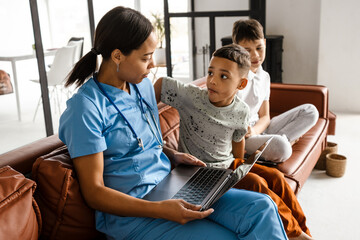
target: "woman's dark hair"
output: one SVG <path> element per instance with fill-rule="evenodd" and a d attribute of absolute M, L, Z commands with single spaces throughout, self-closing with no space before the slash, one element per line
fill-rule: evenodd
<path fill-rule="evenodd" d="M 104 15 L 98 24 L 96 28 L 94 42 L 94 46 L 90 52 L 89 52 L 78 61 L 71 72 L 70 75 L 65 84 L 66 87 L 75 83 L 77 87 L 81 86 L 85 81 L 96 69 L 96 62 L 98 53 L 102 55 L 103 60 L 107 60 L 110 57 L 113 50 L 118 49 L 125 55 L 130 54 L 133 50 L 138 49 L 149 36 L 153 30 L 153 26 L 149 20 L 139 12 L 131 8 L 119 7 L 115 7 Z"/>

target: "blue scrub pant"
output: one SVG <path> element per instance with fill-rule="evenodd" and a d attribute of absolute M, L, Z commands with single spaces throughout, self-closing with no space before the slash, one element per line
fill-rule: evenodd
<path fill-rule="evenodd" d="M 147 218 L 140 218 L 139 224 L 125 239 L 154 239 L 158 240 L 163 239 L 165 240 L 172 239 L 184 240 L 189 239 L 204 239 L 208 240 L 213 239 L 269 239 L 273 240 L 280 239 L 287 239 L 287 237 L 277 210 L 276 206 L 269 196 L 259 193 L 243 190 L 231 189 L 212 206 L 215 210 L 208 218 L 200 220 L 195 220 L 182 225 L 168 220 Z"/>

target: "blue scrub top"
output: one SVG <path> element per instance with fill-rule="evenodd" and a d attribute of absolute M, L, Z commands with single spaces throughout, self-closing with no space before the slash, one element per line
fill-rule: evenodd
<path fill-rule="evenodd" d="M 130 123 L 139 137 L 143 140 L 144 150 L 138 146 L 138 142 L 125 121 L 115 108 L 99 89 L 92 77 L 79 88 L 78 92 L 73 97 L 67 101 L 67 108 L 60 118 L 59 137 L 67 146 L 71 157 L 74 158 L 100 152 L 104 153 L 104 185 L 138 198 L 142 198 L 170 172 L 170 161 L 163 152 L 150 128 L 145 116 L 141 111 L 139 99 L 134 86 L 130 84 L 130 94 L 115 87 L 106 84 L 100 83 L 104 89 Z M 107 233 L 111 231 L 123 231 L 132 229 L 131 223 L 136 218 L 120 217 L 104 213 L 96 212 L 96 222 L 98 230 Z M 146 78 L 137 85 L 142 97 L 150 104 L 158 126 L 160 126 L 156 101 L 153 87 L 150 80 Z M 150 122 L 157 134 L 149 109 L 144 105 Z"/>

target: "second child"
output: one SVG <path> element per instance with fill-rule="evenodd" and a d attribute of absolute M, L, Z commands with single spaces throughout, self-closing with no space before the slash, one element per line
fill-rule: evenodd
<path fill-rule="evenodd" d="M 233 33 L 232 31 L 233 42 L 243 47 L 249 52 L 251 60 L 251 65 L 248 77 L 248 86 L 243 91 L 238 91 L 237 95 L 250 106 L 250 124 L 246 138 L 245 148 L 247 153 L 251 154 L 269 138 L 273 137 L 272 141 L 264 152 L 262 156 L 267 160 L 275 162 L 282 162 L 287 160 L 292 154 L 292 145 L 315 124 L 318 118 L 318 113 L 316 108 L 311 104 L 304 104 L 275 117 L 270 120 L 269 98 L 270 96 L 270 77 L 268 73 L 262 69 L 261 65 L 265 58 L 266 40 L 264 37 L 263 28 L 259 22 L 253 19 L 236 21 L 233 26 Z M 251 190 L 266 193 L 271 196 L 276 203 L 286 231 L 289 237 L 297 237 L 294 239 L 311 239 L 309 230 L 306 225 L 306 218 L 298 201 L 294 193 L 286 181 L 282 173 L 275 168 L 255 164 L 251 170 L 251 174 L 237 184 L 237 188 Z"/>

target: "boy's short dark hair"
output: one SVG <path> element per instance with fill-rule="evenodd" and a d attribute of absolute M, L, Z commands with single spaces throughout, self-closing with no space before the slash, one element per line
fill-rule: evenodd
<path fill-rule="evenodd" d="M 244 40 L 252 41 L 262 39 L 264 39 L 263 27 L 262 26 L 257 20 L 253 19 L 249 19 L 247 20 L 240 20 L 236 21 L 233 25 L 232 36 L 233 43 L 239 44 L 238 43 Z"/>
<path fill-rule="evenodd" d="M 242 71 L 247 71 L 249 70 L 251 65 L 250 56 L 248 52 L 244 48 L 237 44 L 230 44 L 222 47 L 218 49 L 213 53 L 213 57 L 218 57 L 227 59 L 234 62 L 238 64 L 239 69 Z"/>

